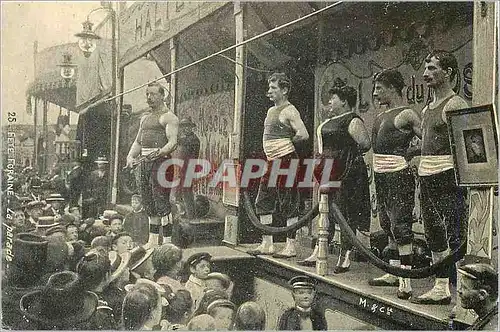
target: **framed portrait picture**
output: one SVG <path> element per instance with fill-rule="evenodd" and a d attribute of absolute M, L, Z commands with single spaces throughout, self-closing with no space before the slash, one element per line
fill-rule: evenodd
<path fill-rule="evenodd" d="M 493 104 L 452 111 L 446 113 L 449 133 L 454 160 L 456 180 L 459 186 L 468 187 L 494 186 L 498 184 L 498 145 L 497 134 L 496 113 Z"/>

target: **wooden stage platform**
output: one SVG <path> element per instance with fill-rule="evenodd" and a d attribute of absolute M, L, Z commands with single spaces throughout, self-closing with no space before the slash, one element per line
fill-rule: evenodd
<path fill-rule="evenodd" d="M 240 245 L 235 247 L 221 246 L 190 248 L 185 249 L 183 256 L 187 257 L 193 253 L 201 251 L 206 251 L 213 255 L 214 264 L 223 262 L 225 266 L 231 266 L 232 274 L 242 279 L 253 277 L 253 282 L 244 282 L 249 298 L 255 297 L 258 291 L 255 287 L 256 280 L 269 285 L 266 287 L 276 286 L 276 295 L 288 293 L 286 282 L 291 277 L 300 274 L 309 275 L 318 281 L 318 297 L 323 307 L 339 313 L 339 319 L 342 320 L 343 314 L 348 320 L 352 317 L 354 322 L 360 322 L 356 326 L 339 324 L 349 329 L 421 330 L 447 330 L 450 313 L 456 302 L 454 295 L 450 305 L 418 305 L 405 300 L 398 299 L 396 295 L 397 287 L 375 287 L 368 285 L 367 281 L 374 277 L 381 276 L 384 272 L 366 262 L 352 262 L 350 270 L 342 274 L 330 274 L 326 276 L 319 276 L 315 271 L 315 267 L 307 267 L 299 266 L 296 262 L 306 257 L 311 253 L 310 249 L 301 248 L 298 257 L 290 259 L 279 259 L 264 255 L 258 256 L 249 255 L 245 252 L 256 245 Z M 413 294 L 417 296 L 430 289 L 433 282 L 430 278 L 412 280 Z M 333 269 L 338 257 L 332 254 L 329 260 L 329 268 Z M 276 244 L 277 249 L 281 250 L 285 244 Z M 264 299 L 266 291 L 258 296 Z M 453 288 L 452 294 L 456 294 Z"/>

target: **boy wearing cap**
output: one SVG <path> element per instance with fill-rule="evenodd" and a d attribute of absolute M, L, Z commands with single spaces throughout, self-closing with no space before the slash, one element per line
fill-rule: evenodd
<path fill-rule="evenodd" d="M 112 250 L 117 252 L 120 255 L 132 249 L 133 247 L 133 240 L 129 233 L 124 232 L 120 232 L 113 237 L 112 242 Z"/>
<path fill-rule="evenodd" d="M 109 219 L 109 226 L 110 230 L 108 234 L 107 235 L 113 238 L 115 236 L 123 231 L 123 216 L 119 214 L 113 214 Z"/>
<path fill-rule="evenodd" d="M 292 295 L 296 306 L 287 310 L 281 315 L 278 323 L 277 330 L 327 330 L 327 325 L 324 313 L 319 311 L 315 308 L 313 306 L 316 293 L 314 281 L 310 278 L 306 276 L 297 276 L 290 279 L 289 283 L 292 287 Z"/>
<path fill-rule="evenodd" d="M 131 202 L 132 212 L 128 213 L 125 218 L 123 222 L 123 227 L 125 231 L 131 234 L 134 234 L 134 238 L 135 242 L 139 245 L 143 245 L 148 242 L 149 234 L 149 221 L 148 216 L 145 211 L 142 202 L 142 197 L 138 194 L 134 194 L 131 198 Z"/>
<path fill-rule="evenodd" d="M 229 330 L 233 326 L 236 308 L 235 304 L 230 301 L 226 299 L 220 299 L 214 301 L 208 305 L 207 309 L 207 313 L 214 318 L 215 322 L 215 330 Z"/>
<path fill-rule="evenodd" d="M 186 271 L 190 274 L 188 280 L 185 285 L 186 289 L 190 292 L 193 302 L 193 309 L 195 310 L 198 308 L 200 301 L 203 297 L 206 287 L 207 289 L 206 281 L 211 271 L 211 255 L 205 252 L 202 252 L 191 255 L 186 262 Z"/>
<path fill-rule="evenodd" d="M 461 306 L 466 309 L 473 309 L 478 316 L 479 316 L 472 326 L 467 330 L 497 330 L 498 326 L 498 274 L 493 267 L 487 264 L 478 263 L 476 264 L 469 264 L 457 269 L 463 277 L 458 293 L 460 300 Z"/>

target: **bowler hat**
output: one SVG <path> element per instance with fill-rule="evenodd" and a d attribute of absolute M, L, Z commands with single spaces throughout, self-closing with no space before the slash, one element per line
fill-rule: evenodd
<path fill-rule="evenodd" d="M 98 302 L 98 298 L 96 294 L 89 291 L 85 291 L 81 288 L 78 274 L 70 271 L 63 271 L 50 276 L 47 283 L 43 289 L 31 292 L 25 295 L 21 298 L 20 305 L 21 310 L 29 319 L 51 328 L 72 328 L 77 324 L 86 321 L 93 315 L 97 308 Z"/>
<path fill-rule="evenodd" d="M 6 270 L 7 282 L 6 284 L 10 286 L 25 288 L 31 287 L 37 284 L 43 274 L 43 269 L 46 263 L 47 257 L 47 253 L 48 241 L 38 235 L 31 233 L 19 233 L 14 239 L 12 247 L 12 254 L 14 258 L 12 262 L 8 266 Z"/>
<path fill-rule="evenodd" d="M 309 288 L 314 289 L 315 287 L 315 283 L 313 279 L 307 276 L 302 275 L 300 276 L 296 276 L 290 279 L 289 282 L 293 289 L 304 288 Z"/>

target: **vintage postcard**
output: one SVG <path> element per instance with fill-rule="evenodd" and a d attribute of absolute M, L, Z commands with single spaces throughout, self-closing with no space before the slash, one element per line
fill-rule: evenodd
<path fill-rule="evenodd" d="M 500 5 L 496 2 L 220 1 L 2 1 L 2 196 L 1 328 L 12 330 L 498 330 L 498 42 Z"/>

